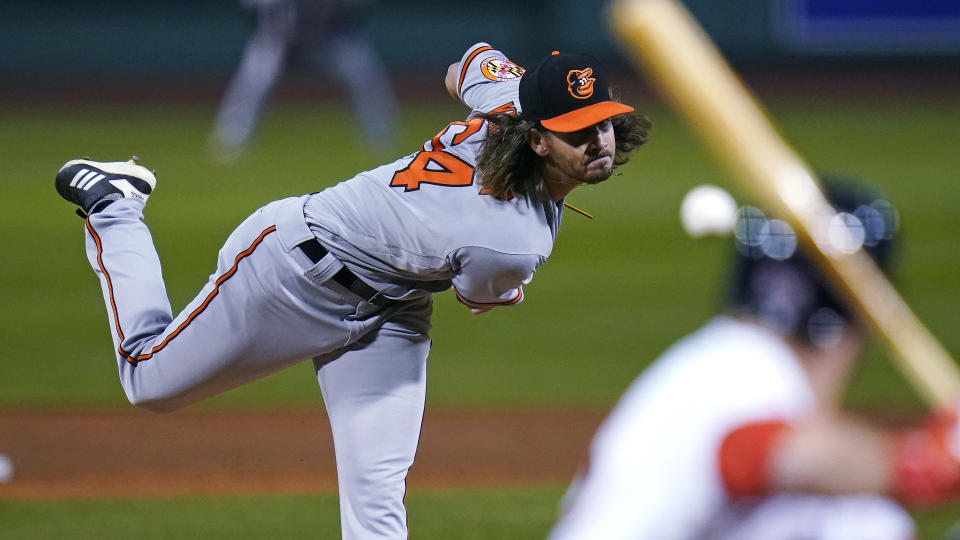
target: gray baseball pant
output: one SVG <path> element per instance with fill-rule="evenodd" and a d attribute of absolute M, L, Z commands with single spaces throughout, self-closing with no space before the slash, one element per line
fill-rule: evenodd
<path fill-rule="evenodd" d="M 342 532 L 345 539 L 406 538 L 405 478 L 415 456 L 423 414 L 432 297 L 380 307 L 370 304 L 330 278 L 343 266 L 330 253 L 315 264 L 295 246 L 313 236 L 303 219 L 304 197 L 277 200 L 256 211 L 233 231 L 220 251 L 216 270 L 194 300 L 173 318 L 152 236 L 143 221 L 143 201 L 125 198 L 88 217 L 86 224 L 86 246 L 89 262 L 100 279 L 112 333 L 121 383 L 130 402 L 154 411 L 172 411 L 278 371 L 312 357 L 334 437 L 339 484 Z"/>

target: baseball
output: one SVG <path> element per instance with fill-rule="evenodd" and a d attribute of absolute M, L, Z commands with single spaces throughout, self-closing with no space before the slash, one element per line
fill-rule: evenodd
<path fill-rule="evenodd" d="M 709 184 L 696 187 L 689 191 L 683 199 L 681 206 L 681 220 L 684 228 L 691 237 L 697 238 L 707 236 L 722 236 L 730 233 L 734 225 L 736 217 L 737 205 L 732 196 L 722 188 Z"/>
<path fill-rule="evenodd" d="M 12 461 L 4 454 L 0 453 L 0 483 L 7 483 L 11 481 L 13 477 L 14 470 Z"/>

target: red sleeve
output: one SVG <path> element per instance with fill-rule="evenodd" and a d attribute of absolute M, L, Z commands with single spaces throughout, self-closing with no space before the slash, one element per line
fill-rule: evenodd
<path fill-rule="evenodd" d="M 956 416 L 951 412 L 933 415 L 924 427 L 906 430 L 893 434 L 891 463 L 893 480 L 893 493 L 896 498 L 909 505 L 929 505 L 944 502 L 960 496 L 960 463 L 949 450 L 951 431 L 957 428 Z"/>
<path fill-rule="evenodd" d="M 788 424 L 782 421 L 767 421 L 741 425 L 728 433 L 722 442 L 719 450 L 718 463 L 725 488 L 730 496 L 735 497 L 757 496 L 765 494 L 768 489 L 768 472 L 772 449 L 786 431 Z"/>

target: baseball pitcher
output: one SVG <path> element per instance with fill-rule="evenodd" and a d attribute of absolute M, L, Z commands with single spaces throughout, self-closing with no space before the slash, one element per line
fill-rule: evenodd
<path fill-rule="evenodd" d="M 121 383 L 130 403 L 155 411 L 172 411 L 311 358 L 332 427 L 338 471 L 343 538 L 406 538 L 405 479 L 416 452 L 424 406 L 432 294 L 452 288 L 459 301 L 477 313 L 524 301 L 524 286 L 550 254 L 560 224 L 565 196 L 578 185 L 602 183 L 647 139 L 649 122 L 627 106 L 611 99 L 603 69 L 592 56 L 553 53 L 526 71 L 487 43 L 477 43 L 447 70 L 446 89 L 472 110 L 464 121 L 451 122 L 413 153 L 314 194 L 275 201 L 257 210 L 232 232 L 219 253 L 217 268 L 192 302 L 174 317 L 163 284 L 160 262 L 143 219 L 144 204 L 157 186 L 154 174 L 135 162 L 68 161 L 55 176 L 58 193 L 78 207 L 85 224 L 87 257 L 102 286 Z"/>

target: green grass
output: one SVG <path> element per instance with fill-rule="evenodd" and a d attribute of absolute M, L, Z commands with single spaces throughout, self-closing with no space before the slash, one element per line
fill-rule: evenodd
<path fill-rule="evenodd" d="M 35 501 L 0 500 L 0 539 L 52 539 L 95 540 L 195 538 L 235 540 L 269 538 L 340 538 L 337 496 L 330 494 L 305 496 L 207 497 L 187 497 L 168 499 L 106 499 Z M 419 539 L 497 540 L 524 540 L 544 537 L 555 519 L 563 488 L 556 486 L 472 491 L 463 490 L 412 492 L 407 497 L 408 519 L 411 535 Z"/>
<path fill-rule="evenodd" d="M 97 540 L 193 538 L 238 540 L 268 538 L 340 538 L 338 503 L 334 493 L 304 496 L 258 496 L 48 500 L 0 500 L 0 540 L 17 539 L 45 540 L 50 539 Z M 555 520 L 564 486 L 539 486 L 535 487 L 480 490 L 439 490 L 413 491 L 407 496 L 408 519 L 411 536 L 423 540 L 520 540 L 543 539 Z M 940 540 L 957 521 L 960 504 L 917 512 L 919 540 Z"/>
<path fill-rule="evenodd" d="M 228 232 L 253 209 L 275 198 L 319 190 L 401 152 L 373 154 L 359 144 L 349 118 L 336 108 L 286 105 L 271 109 L 253 152 L 234 165 L 217 165 L 207 158 L 205 143 L 214 108 L 201 105 L 121 105 L 86 108 L 58 106 L 0 109 L 0 147 L 4 148 L 4 209 L 0 217 L 6 247 L 0 273 L 0 293 L 6 308 L 0 312 L 0 407 L 120 407 L 125 403 L 116 378 L 99 286 L 84 260 L 81 223 L 52 189 L 53 174 L 64 160 L 84 154 L 105 160 L 135 154 L 159 172 L 160 185 L 147 210 L 174 309 L 184 306 L 213 269 L 216 252 Z M 446 294 L 438 295 L 430 366 L 429 403 L 440 407 L 608 407 L 633 377 L 672 341 L 713 314 L 725 276 L 726 241 L 691 241 L 682 234 L 677 216 L 680 197 L 696 183 L 731 183 L 684 126 L 661 107 L 647 107 L 655 123 L 654 139 L 608 184 L 576 191 L 569 200 L 597 215 L 592 222 L 569 212 L 552 258 L 528 287 L 526 303 L 475 318 Z M 952 352 L 960 351 L 960 334 L 954 332 L 956 306 L 960 300 L 960 253 L 953 239 L 960 223 L 960 199 L 952 191 L 957 179 L 956 139 L 960 107 L 955 101 L 829 100 L 776 100 L 768 107 L 788 140 L 817 168 L 846 170 L 874 180 L 898 203 L 903 221 L 902 263 L 898 276 L 904 296 Z M 311 368 L 305 364 L 211 401 L 203 407 L 296 407 L 317 405 L 319 399 Z M 879 348 L 867 360 L 850 393 L 856 403 L 913 406 L 917 401 Z M 400 120 L 403 151 L 413 149 L 463 111 L 455 106 L 413 105 Z"/>

